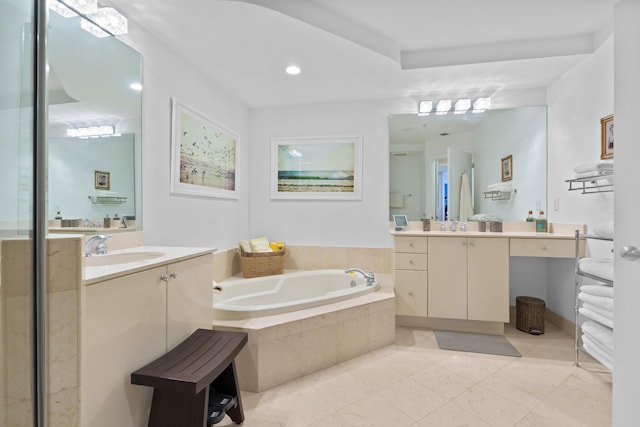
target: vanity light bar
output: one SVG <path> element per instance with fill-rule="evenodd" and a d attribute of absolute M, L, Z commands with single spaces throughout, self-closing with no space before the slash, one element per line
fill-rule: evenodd
<path fill-rule="evenodd" d="M 448 99 L 446 100 L 442 100 L 438 101 L 436 108 L 436 115 L 443 115 L 448 113 L 451 108 L 452 101 Z"/>
<path fill-rule="evenodd" d="M 80 27 L 89 32 L 97 37 L 106 37 L 110 35 L 120 35 L 128 33 L 128 22 L 126 18 L 113 8 L 109 7 L 103 7 L 92 13 L 88 14 L 87 19 L 82 19 Z"/>
<path fill-rule="evenodd" d="M 453 110 L 454 114 L 463 114 L 471 109 L 472 99 L 468 98 L 460 98 L 455 103 Z M 488 98 L 477 98 L 473 103 L 473 107 L 472 111 L 475 113 L 483 112 L 490 108 L 491 104 L 491 99 L 487 97 Z M 452 100 L 446 99 L 437 101 L 436 108 L 436 115 L 446 115 L 451 110 Z M 418 115 L 429 115 L 433 111 L 434 101 L 430 100 L 423 101 L 420 101 L 418 107 Z"/>
<path fill-rule="evenodd" d="M 76 128 L 71 128 L 67 129 L 67 136 L 86 139 L 87 138 L 94 138 L 103 137 L 120 136 L 120 134 L 116 134 L 115 131 L 114 126 L 108 125 L 99 126 Z"/>
<path fill-rule="evenodd" d="M 98 10 L 97 0 L 64 0 L 60 1 L 56 0 L 52 0 L 49 5 L 49 8 L 62 16 L 67 18 L 77 16 L 78 13 L 83 14 L 87 14 L 92 13 Z"/>

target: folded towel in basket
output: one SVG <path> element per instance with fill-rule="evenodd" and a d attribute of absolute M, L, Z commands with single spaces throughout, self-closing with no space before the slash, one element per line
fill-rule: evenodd
<path fill-rule="evenodd" d="M 583 307 L 579 307 L 579 313 L 587 317 L 592 320 L 594 320 L 608 327 L 613 328 L 613 320 L 599 314 L 593 311 Z"/>
<path fill-rule="evenodd" d="M 581 326 L 583 333 L 587 335 L 592 339 L 604 349 L 608 349 L 609 354 L 613 354 L 614 342 L 613 334 L 613 330 L 599 323 L 594 321 L 589 320 L 584 322 Z"/>
<path fill-rule="evenodd" d="M 578 293 L 578 299 L 584 302 L 587 302 L 607 311 L 613 312 L 614 302 L 613 298 L 592 295 L 582 292 Z"/>
<path fill-rule="evenodd" d="M 612 286 L 602 285 L 584 285 L 580 287 L 580 291 L 586 294 L 597 296 L 607 297 L 612 298 L 614 297 L 614 289 Z"/>
<path fill-rule="evenodd" d="M 587 336 L 583 336 L 583 346 L 586 351 L 608 369 L 613 371 L 613 356 L 609 355 L 602 349 L 592 340 Z"/>
<path fill-rule="evenodd" d="M 612 171 L 614 168 L 614 162 L 598 162 L 596 163 L 584 164 L 576 166 L 574 169 L 574 171 L 576 174 L 588 172 L 605 170 L 606 171 Z"/>

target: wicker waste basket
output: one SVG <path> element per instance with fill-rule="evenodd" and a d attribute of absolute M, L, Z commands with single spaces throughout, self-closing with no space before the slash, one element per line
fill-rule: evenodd
<path fill-rule="evenodd" d="M 241 266 L 243 277 L 248 278 L 280 274 L 283 274 L 285 249 L 280 251 L 268 252 L 243 252 L 240 254 Z"/>
<path fill-rule="evenodd" d="M 542 300 L 534 297 L 524 296 L 518 296 L 516 299 L 516 328 L 519 330 L 536 335 L 543 334 L 545 330 L 545 302 Z"/>

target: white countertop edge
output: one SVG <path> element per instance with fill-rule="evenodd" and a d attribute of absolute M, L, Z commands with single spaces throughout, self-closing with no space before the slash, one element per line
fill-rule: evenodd
<path fill-rule="evenodd" d="M 106 280 L 142 271 L 175 262 L 215 252 L 216 248 L 184 247 L 152 246 L 138 246 L 132 248 L 110 251 L 109 254 L 127 253 L 136 252 L 165 252 L 162 256 L 148 260 L 119 264 L 100 266 L 84 266 L 84 258 L 83 261 L 83 278 L 82 282 L 85 286 Z"/>
<path fill-rule="evenodd" d="M 519 232 L 515 231 L 495 232 L 463 231 L 428 231 L 408 230 L 406 231 L 391 231 L 391 235 L 396 236 L 402 236 L 425 237 L 431 236 L 436 237 L 478 237 L 497 238 L 501 237 L 514 238 L 540 238 L 563 239 L 574 239 L 576 236 L 562 233 L 534 232 Z"/>

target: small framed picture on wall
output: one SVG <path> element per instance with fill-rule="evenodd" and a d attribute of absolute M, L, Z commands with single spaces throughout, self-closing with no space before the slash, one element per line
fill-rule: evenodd
<path fill-rule="evenodd" d="M 102 190 L 110 190 L 110 174 L 109 172 L 101 171 L 95 171 L 94 178 L 95 189 Z"/>
<path fill-rule="evenodd" d="M 513 176 L 512 154 L 501 159 L 502 171 L 502 181 L 508 181 L 512 180 Z"/>
<path fill-rule="evenodd" d="M 614 116 L 610 115 L 601 119 L 601 159 L 609 159 L 613 158 L 614 154 Z"/>

